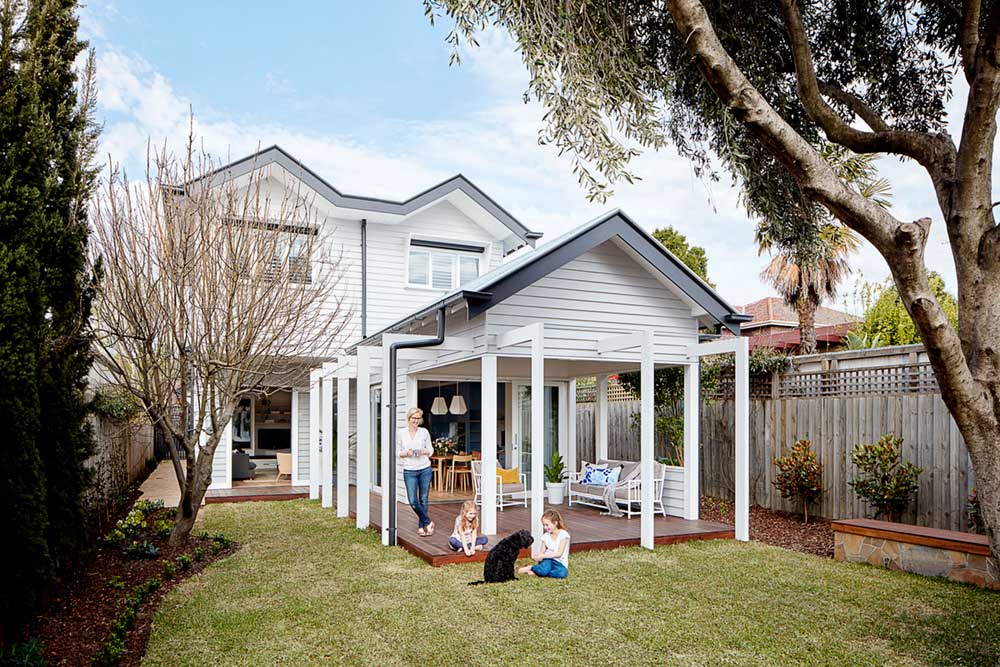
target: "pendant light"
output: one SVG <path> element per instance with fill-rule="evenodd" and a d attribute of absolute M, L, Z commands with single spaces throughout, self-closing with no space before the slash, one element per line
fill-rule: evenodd
<path fill-rule="evenodd" d="M 440 394 L 440 381 L 438 384 L 438 396 L 433 400 L 430 412 L 435 415 L 440 415 L 447 414 L 448 410 L 448 406 L 446 401 Z"/>
<path fill-rule="evenodd" d="M 461 415 L 467 413 L 467 407 L 463 396 L 458 392 L 459 385 L 456 382 L 456 392 L 452 399 L 450 406 L 450 413 L 456 415 Z"/>

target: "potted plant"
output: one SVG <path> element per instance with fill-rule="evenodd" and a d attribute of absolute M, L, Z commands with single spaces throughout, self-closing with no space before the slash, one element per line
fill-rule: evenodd
<path fill-rule="evenodd" d="M 551 463 L 545 466 L 545 475 L 547 483 L 548 495 L 548 500 L 551 505 L 560 505 L 564 502 L 565 486 L 563 479 L 565 468 L 562 456 L 556 451 L 554 451 L 551 458 Z"/>

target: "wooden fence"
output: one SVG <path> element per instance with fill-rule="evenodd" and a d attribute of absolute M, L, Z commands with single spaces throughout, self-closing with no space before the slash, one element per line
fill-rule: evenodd
<path fill-rule="evenodd" d="M 856 444 L 874 442 L 889 432 L 903 438 L 903 458 L 923 469 L 915 502 L 903 520 L 917 525 L 967 531 L 967 503 L 974 479 L 965 443 L 941 398 L 927 363 L 912 357 L 903 364 L 881 364 L 874 351 L 865 351 L 865 367 L 850 367 L 851 354 L 816 355 L 812 360 L 822 358 L 824 370 L 792 371 L 763 382 L 758 379 L 750 403 L 750 502 L 779 510 L 798 511 L 790 502 L 783 500 L 773 485 L 774 457 L 786 454 L 797 439 L 809 439 L 823 467 L 824 496 L 810 512 L 831 519 L 864 517 L 871 513 L 848 486 L 857 473 L 848 456 Z M 734 440 L 734 403 L 730 394 L 716 397 L 701 406 L 701 494 L 733 498 Z M 631 427 L 632 414 L 639 412 L 639 401 L 609 404 L 609 457 L 636 460 L 639 453 L 639 433 Z M 593 404 L 578 405 L 578 436 L 581 461 L 593 455 Z M 657 456 L 666 450 L 666 443 L 657 441 Z M 899 349 L 886 348 L 886 357 Z M 769 383 L 772 392 L 763 390 Z"/>

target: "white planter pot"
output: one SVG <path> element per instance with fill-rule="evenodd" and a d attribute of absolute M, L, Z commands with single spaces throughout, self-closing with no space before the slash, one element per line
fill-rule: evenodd
<path fill-rule="evenodd" d="M 564 503 L 565 489 L 565 482 L 560 482 L 558 483 L 547 483 L 548 499 L 549 504 L 554 505 L 560 505 Z"/>

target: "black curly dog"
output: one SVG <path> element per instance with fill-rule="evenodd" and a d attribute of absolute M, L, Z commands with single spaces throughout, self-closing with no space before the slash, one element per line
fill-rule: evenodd
<path fill-rule="evenodd" d="M 472 582 L 468 585 L 477 585 L 485 583 L 500 583 L 515 580 L 515 562 L 521 549 L 530 548 L 534 540 L 528 530 L 521 530 L 506 537 L 490 550 L 484 564 L 484 579 Z"/>

